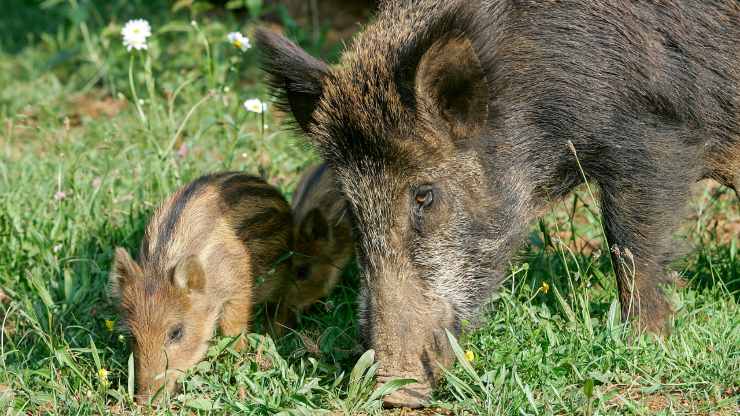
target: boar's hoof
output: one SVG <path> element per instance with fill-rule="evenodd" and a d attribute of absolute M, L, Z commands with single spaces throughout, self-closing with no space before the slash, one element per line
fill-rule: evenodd
<path fill-rule="evenodd" d="M 421 384 L 415 383 L 406 386 L 385 397 L 383 401 L 384 408 L 422 408 L 431 395 L 431 387 Z"/>

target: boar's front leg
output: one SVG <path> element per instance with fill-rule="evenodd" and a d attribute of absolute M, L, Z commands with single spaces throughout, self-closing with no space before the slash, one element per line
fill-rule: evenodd
<path fill-rule="evenodd" d="M 601 184 L 602 211 L 607 239 L 611 250 L 612 260 L 616 274 L 623 321 L 634 320 L 640 329 L 667 336 L 670 331 L 669 321 L 672 315 L 672 308 L 661 287 L 672 282 L 665 269 L 673 246 L 672 235 L 678 227 L 682 213 L 688 199 L 688 183 L 682 183 L 676 176 L 664 178 L 652 171 L 652 176 L 627 175 Z"/>

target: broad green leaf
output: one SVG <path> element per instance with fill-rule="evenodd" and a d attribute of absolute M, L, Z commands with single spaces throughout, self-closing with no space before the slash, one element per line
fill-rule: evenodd
<path fill-rule="evenodd" d="M 376 389 L 371 395 L 368 401 L 374 401 L 393 393 L 404 386 L 418 382 L 414 379 L 403 379 L 399 378 L 397 379 L 393 379 L 385 383 L 381 386 Z"/>
<path fill-rule="evenodd" d="M 480 378 L 468 360 L 466 359 L 465 354 L 454 336 L 447 329 L 446 331 L 447 337 L 449 341 L 457 360 L 460 365 L 470 377 L 478 383 L 482 383 L 481 382 Z"/>
<path fill-rule="evenodd" d="M 206 398 L 191 398 L 185 400 L 184 405 L 187 407 L 198 410 L 208 411 L 215 410 L 215 406 L 213 401 Z"/>

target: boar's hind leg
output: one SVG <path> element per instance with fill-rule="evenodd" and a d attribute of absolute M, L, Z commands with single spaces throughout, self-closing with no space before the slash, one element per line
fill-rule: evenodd
<path fill-rule="evenodd" d="M 673 180 L 669 189 L 654 177 L 643 179 L 632 177 L 619 182 L 613 181 L 602 185 L 602 209 L 607 239 L 611 250 L 613 264 L 616 273 L 623 321 L 635 320 L 641 330 L 667 335 L 669 331 L 669 320 L 672 314 L 672 308 L 661 287 L 672 281 L 665 269 L 673 247 L 672 236 L 678 227 L 683 209 L 688 202 L 688 183 L 684 186 L 678 186 Z"/>
<path fill-rule="evenodd" d="M 232 299 L 224 305 L 223 311 L 220 323 L 220 327 L 223 335 L 232 337 L 240 335 L 246 335 L 249 328 L 249 324 L 251 308 L 251 299 L 248 297 Z M 234 347 L 237 351 L 243 349 L 246 345 L 246 340 L 242 337 L 235 342 Z"/>

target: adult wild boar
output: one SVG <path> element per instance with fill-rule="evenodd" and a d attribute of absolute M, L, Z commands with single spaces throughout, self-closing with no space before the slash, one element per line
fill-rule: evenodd
<path fill-rule="evenodd" d="M 265 57 L 264 67 L 277 94 L 335 172 L 358 232 L 358 259 L 364 272 L 360 317 L 364 339 L 378 352 L 380 382 L 394 376 L 413 377 L 420 382 L 387 398 L 387 405 L 420 406 L 430 391 L 439 367 L 452 361 L 444 329 L 457 333 L 462 319 L 471 318 L 505 276 L 509 260 L 532 222 L 550 201 L 566 194 L 582 181 L 574 150 L 589 180 L 599 184 L 602 212 L 609 246 L 633 253 L 635 273 L 618 268 L 617 274 L 623 319 L 633 318 L 640 328 L 663 333 L 672 311 L 659 286 L 670 281 L 664 269 L 692 182 L 709 177 L 740 190 L 740 4 L 736 0 L 676 1 L 577 0 L 561 1 L 496 0 L 387 0 L 374 22 L 355 38 L 337 66 L 327 66 L 277 34 L 261 30 L 256 37 Z"/>

